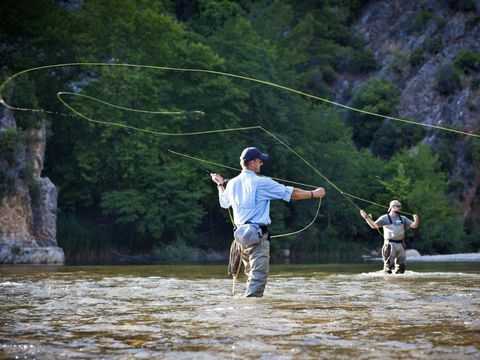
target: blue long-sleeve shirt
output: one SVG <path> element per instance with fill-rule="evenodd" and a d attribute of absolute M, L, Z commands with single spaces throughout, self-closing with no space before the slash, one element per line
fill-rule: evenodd
<path fill-rule="evenodd" d="M 271 221 L 269 214 L 270 210 L 270 200 L 280 199 L 289 202 L 294 188 L 280 184 L 270 178 L 258 176 L 252 171 L 244 168 L 239 175 L 229 181 L 223 193 L 219 193 L 219 200 L 222 208 L 233 208 L 234 221 L 237 226 L 249 222 L 264 225 L 269 225 Z"/>

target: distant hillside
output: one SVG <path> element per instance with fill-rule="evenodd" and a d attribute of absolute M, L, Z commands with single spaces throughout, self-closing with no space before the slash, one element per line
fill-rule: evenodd
<path fill-rule="evenodd" d="M 337 100 L 348 102 L 360 85 L 374 78 L 382 78 L 396 85 L 400 91 L 395 116 L 427 124 L 449 127 L 468 132 L 479 132 L 480 123 L 480 22 L 479 1 L 396 1 L 372 1 L 367 3 L 362 10 L 359 17 L 352 25 L 354 32 L 365 39 L 367 48 L 372 50 L 379 65 L 378 69 L 366 75 L 356 76 L 345 74 L 338 80 L 336 90 Z M 446 132 L 426 131 L 423 135 L 424 142 L 433 148 L 440 157 L 444 171 L 448 173 L 452 182 L 450 189 L 465 221 L 466 231 L 480 221 L 479 196 L 480 192 L 479 139 Z"/>
<path fill-rule="evenodd" d="M 375 216 L 383 214 L 392 198 L 402 199 L 405 212 L 418 213 L 422 224 L 418 230 L 406 232 L 407 244 L 425 254 L 476 252 L 480 247 L 480 139 L 381 118 L 327 104 L 321 99 L 331 99 L 369 112 L 480 133 L 480 2 L 471 0 L 403 1 L 334 0 L 263 0 L 259 1 L 175 0 L 1 0 L 0 5 L 0 79 L 7 81 L 1 96 L 17 110 L 0 109 L 0 249 L 6 262 L 19 262 L 35 243 L 41 247 L 64 248 L 66 263 L 114 261 L 121 254 L 142 259 L 153 257 L 165 260 L 199 260 L 199 254 L 226 250 L 232 239 L 232 222 L 227 212 L 219 206 L 217 190 L 207 173 L 217 171 L 229 179 L 237 175 L 238 157 L 244 147 L 256 145 L 271 156 L 262 171 L 265 175 L 288 180 L 290 185 L 327 187 L 327 195 L 314 222 L 315 202 L 272 202 L 272 234 L 296 233 L 272 240 L 272 254 L 287 250 L 293 257 L 313 260 L 358 258 L 383 242 L 383 237 L 367 227 L 359 212 L 361 208 Z M 171 67 L 229 73 L 260 80 L 253 82 L 208 72 L 175 72 Z M 191 156 L 182 158 L 166 149 Z"/>

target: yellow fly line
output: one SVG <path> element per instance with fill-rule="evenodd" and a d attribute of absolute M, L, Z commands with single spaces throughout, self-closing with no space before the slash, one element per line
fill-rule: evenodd
<path fill-rule="evenodd" d="M 83 94 L 63 91 L 57 93 L 57 98 L 72 114 L 65 114 L 43 109 L 23 108 L 10 105 L 4 100 L 4 90 L 11 81 L 20 76 L 30 72 L 65 67 L 107 67 L 153 69 L 155 70 L 207 74 L 218 76 L 223 76 L 258 83 L 322 102 L 352 111 L 381 118 L 450 132 L 479 138 L 480 135 L 451 128 L 428 124 L 424 124 L 409 120 L 396 117 L 378 114 L 349 106 L 298 90 L 274 83 L 241 75 L 206 69 L 184 68 L 148 65 L 116 63 L 88 62 L 75 62 L 71 63 L 55 64 L 36 67 L 21 71 L 6 79 L 0 86 L 0 104 L 6 108 L 19 111 L 40 112 L 65 116 L 73 114 L 90 122 L 102 125 L 114 126 L 158 136 L 195 136 L 208 134 L 243 131 L 260 130 L 275 140 L 300 159 L 326 182 L 342 195 L 356 208 L 360 209 L 352 199 L 357 200 L 384 208 L 388 207 L 345 192 L 323 174 L 290 146 L 274 134 L 261 126 L 252 126 L 180 133 L 164 132 L 141 128 L 117 122 L 102 121 L 88 116 L 79 111 L 66 102 L 64 98 L 70 96 L 78 96 L 111 107 L 126 111 L 148 114 L 179 115 L 189 113 L 205 115 L 201 110 L 187 111 L 163 111 L 135 109 L 117 105 Z M 170 153 L 197 161 L 208 163 L 212 165 L 239 171 L 239 169 L 216 163 L 186 154 L 181 153 L 168 149 Z M 298 231 L 280 235 L 283 236 L 297 234 L 312 225 L 319 213 L 321 201 L 319 201 L 318 209 L 313 220 L 304 228 Z M 284 179 L 272 178 L 284 182 L 314 188 L 318 186 L 301 183 Z"/>
<path fill-rule="evenodd" d="M 263 84 L 323 102 L 328 104 L 333 105 L 353 111 L 369 115 L 401 122 L 451 132 L 474 137 L 480 137 L 480 135 L 472 132 L 467 132 L 451 128 L 430 124 L 425 124 L 406 119 L 380 114 L 356 108 L 330 100 L 282 85 L 267 81 L 231 73 L 205 69 L 183 68 L 136 64 L 118 63 L 86 62 L 75 62 L 73 63 L 53 64 L 27 69 L 17 73 L 6 79 L 0 86 L 0 103 L 5 107 L 15 110 L 42 111 L 49 112 L 41 109 L 30 109 L 14 107 L 7 104 L 4 100 L 3 95 L 3 91 L 7 84 L 16 77 L 26 73 L 41 70 L 63 67 L 81 66 L 90 67 L 115 67 L 138 68 L 182 72 L 199 73 L 203 73 L 240 79 Z M 134 109 L 123 108 L 131 111 Z M 79 95 L 74 93 L 71 94 Z"/>

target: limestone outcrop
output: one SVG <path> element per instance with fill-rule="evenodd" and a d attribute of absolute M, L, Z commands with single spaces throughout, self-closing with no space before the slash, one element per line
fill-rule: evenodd
<path fill-rule="evenodd" d="M 0 158 L 0 264 L 53 264 L 64 263 L 64 252 L 57 244 L 56 233 L 57 189 L 50 179 L 41 176 L 45 153 L 46 131 L 45 121 L 37 128 L 26 131 L 20 131 L 17 127 L 13 113 L 7 109 L 3 109 L 0 115 L 0 137 L 1 141 Z"/>

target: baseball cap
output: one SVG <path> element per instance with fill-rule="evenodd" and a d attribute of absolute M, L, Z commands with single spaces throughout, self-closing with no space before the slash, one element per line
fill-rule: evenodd
<path fill-rule="evenodd" d="M 244 160 L 249 161 L 256 159 L 260 159 L 264 161 L 268 159 L 268 154 L 264 153 L 263 153 L 258 149 L 255 147 L 246 147 L 242 152 L 241 157 L 240 155 L 240 160 Z"/>

